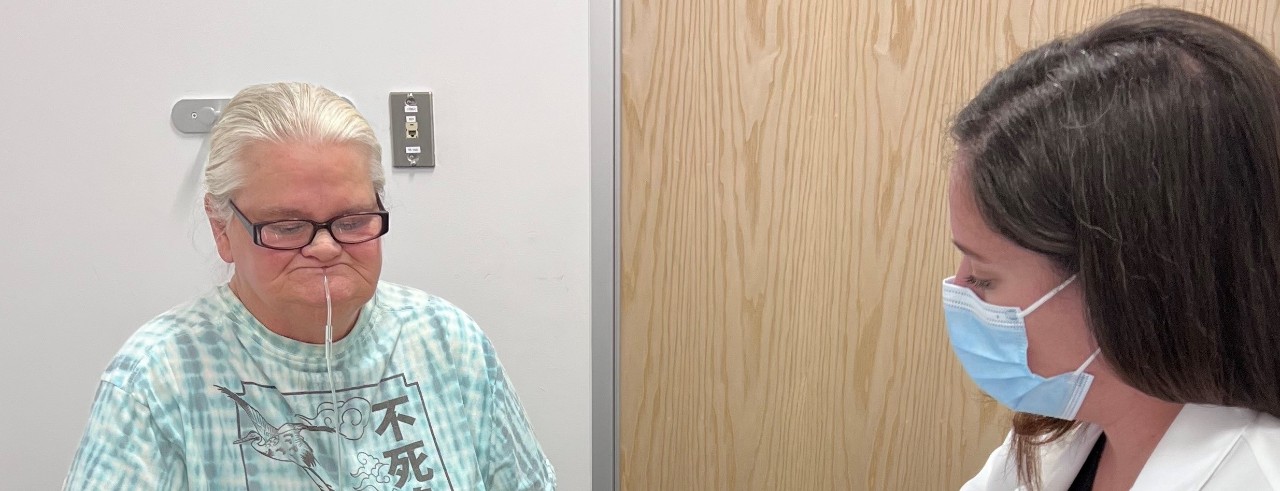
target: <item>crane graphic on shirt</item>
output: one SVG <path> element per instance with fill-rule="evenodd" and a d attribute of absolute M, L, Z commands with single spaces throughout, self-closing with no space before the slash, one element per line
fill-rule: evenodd
<path fill-rule="evenodd" d="M 247 414 L 254 428 L 232 443 L 238 445 L 251 443 L 253 449 L 262 455 L 275 460 L 293 463 L 302 468 L 321 491 L 335 491 L 315 470 L 316 460 L 314 451 L 303 435 L 303 431 L 335 432 L 334 427 L 291 422 L 273 426 L 263 417 L 259 411 L 238 395 L 223 387 L 214 385 L 217 389 L 230 398 Z"/>
<path fill-rule="evenodd" d="M 415 491 L 455 489 L 435 434 L 436 430 L 418 382 L 409 380 L 402 374 L 395 374 L 373 383 L 337 389 L 340 397 L 334 403 L 329 400 L 330 390 L 283 392 L 274 386 L 241 380 L 239 392 L 214 384 L 214 388 L 236 405 L 237 428 L 232 429 L 229 444 L 241 447 L 242 456 L 257 453 L 271 462 L 289 463 L 307 475 L 319 491 L 331 491 L 341 482 L 343 488 L 361 491 Z M 245 460 L 244 469 L 247 489 L 277 489 L 282 483 L 271 481 L 264 473 L 288 472 L 283 464 L 250 464 Z M 267 400 L 273 401 L 272 407 L 313 408 L 312 416 L 297 414 L 276 426 L 259 410 Z M 330 454 L 333 435 L 352 443 L 344 448 L 347 458 Z"/>

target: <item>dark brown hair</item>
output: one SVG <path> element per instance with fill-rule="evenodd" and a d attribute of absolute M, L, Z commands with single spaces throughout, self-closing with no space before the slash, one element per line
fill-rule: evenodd
<path fill-rule="evenodd" d="M 957 116 L 951 131 L 980 212 L 991 228 L 1022 247 L 1047 256 L 1065 272 L 1078 274 L 1090 329 L 1105 358 L 1127 385 L 1165 401 L 1244 407 L 1280 416 L 1280 68 L 1273 55 L 1243 32 L 1208 17 L 1168 8 L 1143 8 L 1122 13 L 1078 35 L 1051 42 L 1026 53 L 996 75 Z M 1062 437 L 1075 426 L 1070 422 L 1019 413 L 1014 420 L 1014 453 L 1023 484 L 1038 486 L 1036 446 Z"/>

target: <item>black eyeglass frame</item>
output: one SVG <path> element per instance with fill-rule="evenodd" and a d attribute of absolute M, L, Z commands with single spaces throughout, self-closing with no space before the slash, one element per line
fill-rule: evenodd
<path fill-rule="evenodd" d="M 268 249 L 285 251 L 302 249 L 314 242 L 316 236 L 321 229 L 326 230 L 335 242 L 349 245 L 367 242 L 383 236 L 389 231 L 389 212 L 385 210 L 380 198 L 375 196 L 379 211 L 347 214 L 334 217 L 324 222 L 317 222 L 305 219 L 289 219 L 275 220 L 255 223 L 250 221 L 232 201 L 228 200 L 230 206 L 237 218 L 251 235 L 255 245 Z M 311 238 L 302 245 L 297 247 L 285 248 L 270 246 L 261 242 L 261 230 L 267 226 L 284 222 L 306 222 L 313 226 Z M 381 217 L 381 230 L 375 235 L 367 239 L 356 241 L 346 241 L 340 240 L 330 227 L 333 223 L 345 217 L 375 215 Z"/>

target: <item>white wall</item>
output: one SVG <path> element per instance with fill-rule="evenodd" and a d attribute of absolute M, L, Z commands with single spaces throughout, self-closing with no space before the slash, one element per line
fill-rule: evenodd
<path fill-rule="evenodd" d="M 6 339 L 0 343 L 1 418 L 7 428 L 0 440 L 0 471 L 7 489 L 54 489 L 61 483 L 81 434 L 99 373 L 122 342 L 145 320 L 223 280 L 226 271 L 195 208 L 202 139 L 178 134 L 168 121 L 172 102 L 183 97 L 228 97 L 245 84 L 278 80 L 306 80 L 326 85 L 353 100 L 387 139 L 387 91 L 427 88 L 435 92 L 438 169 L 390 172 L 388 188 L 394 228 L 385 241 L 384 278 L 435 292 L 468 310 L 491 335 L 566 490 L 588 489 L 590 478 L 590 234 L 587 0 L 541 2 L 387 1 L 189 2 L 95 2 L 91 1 L 6 2 L 0 8 L 0 211 L 0 322 Z"/>

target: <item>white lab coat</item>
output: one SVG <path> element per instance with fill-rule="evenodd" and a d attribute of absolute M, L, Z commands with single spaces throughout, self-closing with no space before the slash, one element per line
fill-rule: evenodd
<path fill-rule="evenodd" d="M 1200 405 L 1185 405 L 1153 452 L 1131 489 L 1161 491 L 1189 490 L 1208 491 L 1280 491 L 1280 420 L 1267 414 L 1246 409 Z M 1042 491 L 1063 491 L 1069 487 L 1102 432 L 1098 426 L 1086 424 L 1057 442 L 1040 447 Z M 962 491 L 1005 491 L 1026 489 L 1018 485 L 1015 467 L 1008 458 L 1009 444 L 1007 440 L 991 454 L 983 469 L 962 487 Z"/>

